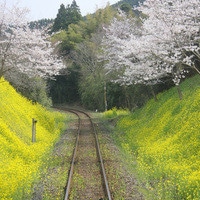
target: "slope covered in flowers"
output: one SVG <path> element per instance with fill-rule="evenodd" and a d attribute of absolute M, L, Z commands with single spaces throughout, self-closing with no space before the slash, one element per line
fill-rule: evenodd
<path fill-rule="evenodd" d="M 143 108 L 127 116 L 122 117 L 117 124 L 117 130 L 115 134 L 115 138 L 121 146 L 125 153 L 129 155 L 134 164 L 143 193 L 145 193 L 146 199 L 153 200 L 200 200 L 200 122 L 200 80 L 199 75 L 183 82 L 181 86 L 184 95 L 183 100 L 179 100 L 176 88 L 172 88 L 172 89 L 163 93 L 158 96 L 158 102 L 151 101 Z"/>
<path fill-rule="evenodd" d="M 34 105 L 15 91 L 4 79 L 0 79 L 0 151 L 0 199 L 29 199 L 30 197 L 33 181 L 37 178 L 39 169 L 42 165 L 42 161 L 55 142 L 58 138 L 65 125 L 64 122 L 66 120 L 66 116 L 59 114 L 61 113 L 47 111 L 39 105 Z M 37 119 L 36 130 L 36 142 L 32 144 L 32 118 Z"/>

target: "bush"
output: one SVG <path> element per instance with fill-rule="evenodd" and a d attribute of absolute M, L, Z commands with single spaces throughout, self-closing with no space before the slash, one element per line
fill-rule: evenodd
<path fill-rule="evenodd" d="M 30 100 L 31 100 L 36 103 L 36 102 L 46 107 L 48 107 L 52 106 L 52 101 L 50 97 L 48 97 L 48 91 L 47 84 L 45 80 L 39 77 L 33 77 L 31 78 L 26 75 L 26 74 L 16 71 L 10 71 L 6 76 L 6 78 L 17 91 L 18 92 Z"/>

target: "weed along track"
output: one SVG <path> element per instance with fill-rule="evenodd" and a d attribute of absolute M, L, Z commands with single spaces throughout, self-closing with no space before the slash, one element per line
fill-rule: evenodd
<path fill-rule="evenodd" d="M 109 189 L 105 171 L 99 147 L 99 144 L 97 136 L 95 127 L 90 117 L 87 113 L 81 111 L 75 110 L 69 110 L 65 109 L 66 111 L 71 112 L 77 115 L 79 120 L 78 127 L 77 137 L 70 169 L 66 189 L 65 196 L 65 200 L 73 200 L 77 199 L 82 200 L 90 199 L 93 200 L 106 199 L 111 200 L 111 197 Z"/>

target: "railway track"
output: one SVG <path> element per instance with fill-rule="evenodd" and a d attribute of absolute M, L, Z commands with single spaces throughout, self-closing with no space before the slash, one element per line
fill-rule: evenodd
<path fill-rule="evenodd" d="M 63 108 L 59 108 L 61 109 L 74 114 L 78 117 L 78 125 L 77 136 L 71 163 L 71 167 L 69 171 L 64 200 L 72 200 L 76 199 L 83 200 L 112 200 L 107 179 L 104 166 L 103 161 L 101 154 L 97 135 L 95 126 L 90 116 L 86 113 L 82 111 Z"/>

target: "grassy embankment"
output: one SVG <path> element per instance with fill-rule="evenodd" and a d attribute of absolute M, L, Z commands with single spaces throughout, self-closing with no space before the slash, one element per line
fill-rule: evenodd
<path fill-rule="evenodd" d="M 30 199 L 33 187 L 33 182 L 38 179 L 40 168 L 43 164 L 43 159 L 48 160 L 47 156 L 53 145 L 59 137 L 61 132 L 65 127 L 64 121 L 66 120 L 66 116 L 56 112 L 52 112 L 48 111 L 39 105 L 34 105 L 29 101 L 17 93 L 7 82 L 0 78 L 0 151 L 0 199 Z M 36 130 L 36 142 L 32 144 L 32 118 L 37 119 Z"/>
<path fill-rule="evenodd" d="M 137 175 L 142 191 L 145 195 L 146 199 L 153 200 L 199 200 L 200 198 L 200 80 L 199 75 L 190 79 L 186 80 L 180 85 L 183 93 L 183 100 L 179 100 L 176 88 L 173 88 L 163 93 L 158 95 L 158 103 L 153 100 L 148 102 L 146 106 L 126 116 L 120 118 L 118 122 L 114 136 L 113 136 L 117 142 L 121 147 L 130 161 L 131 168 Z"/>

